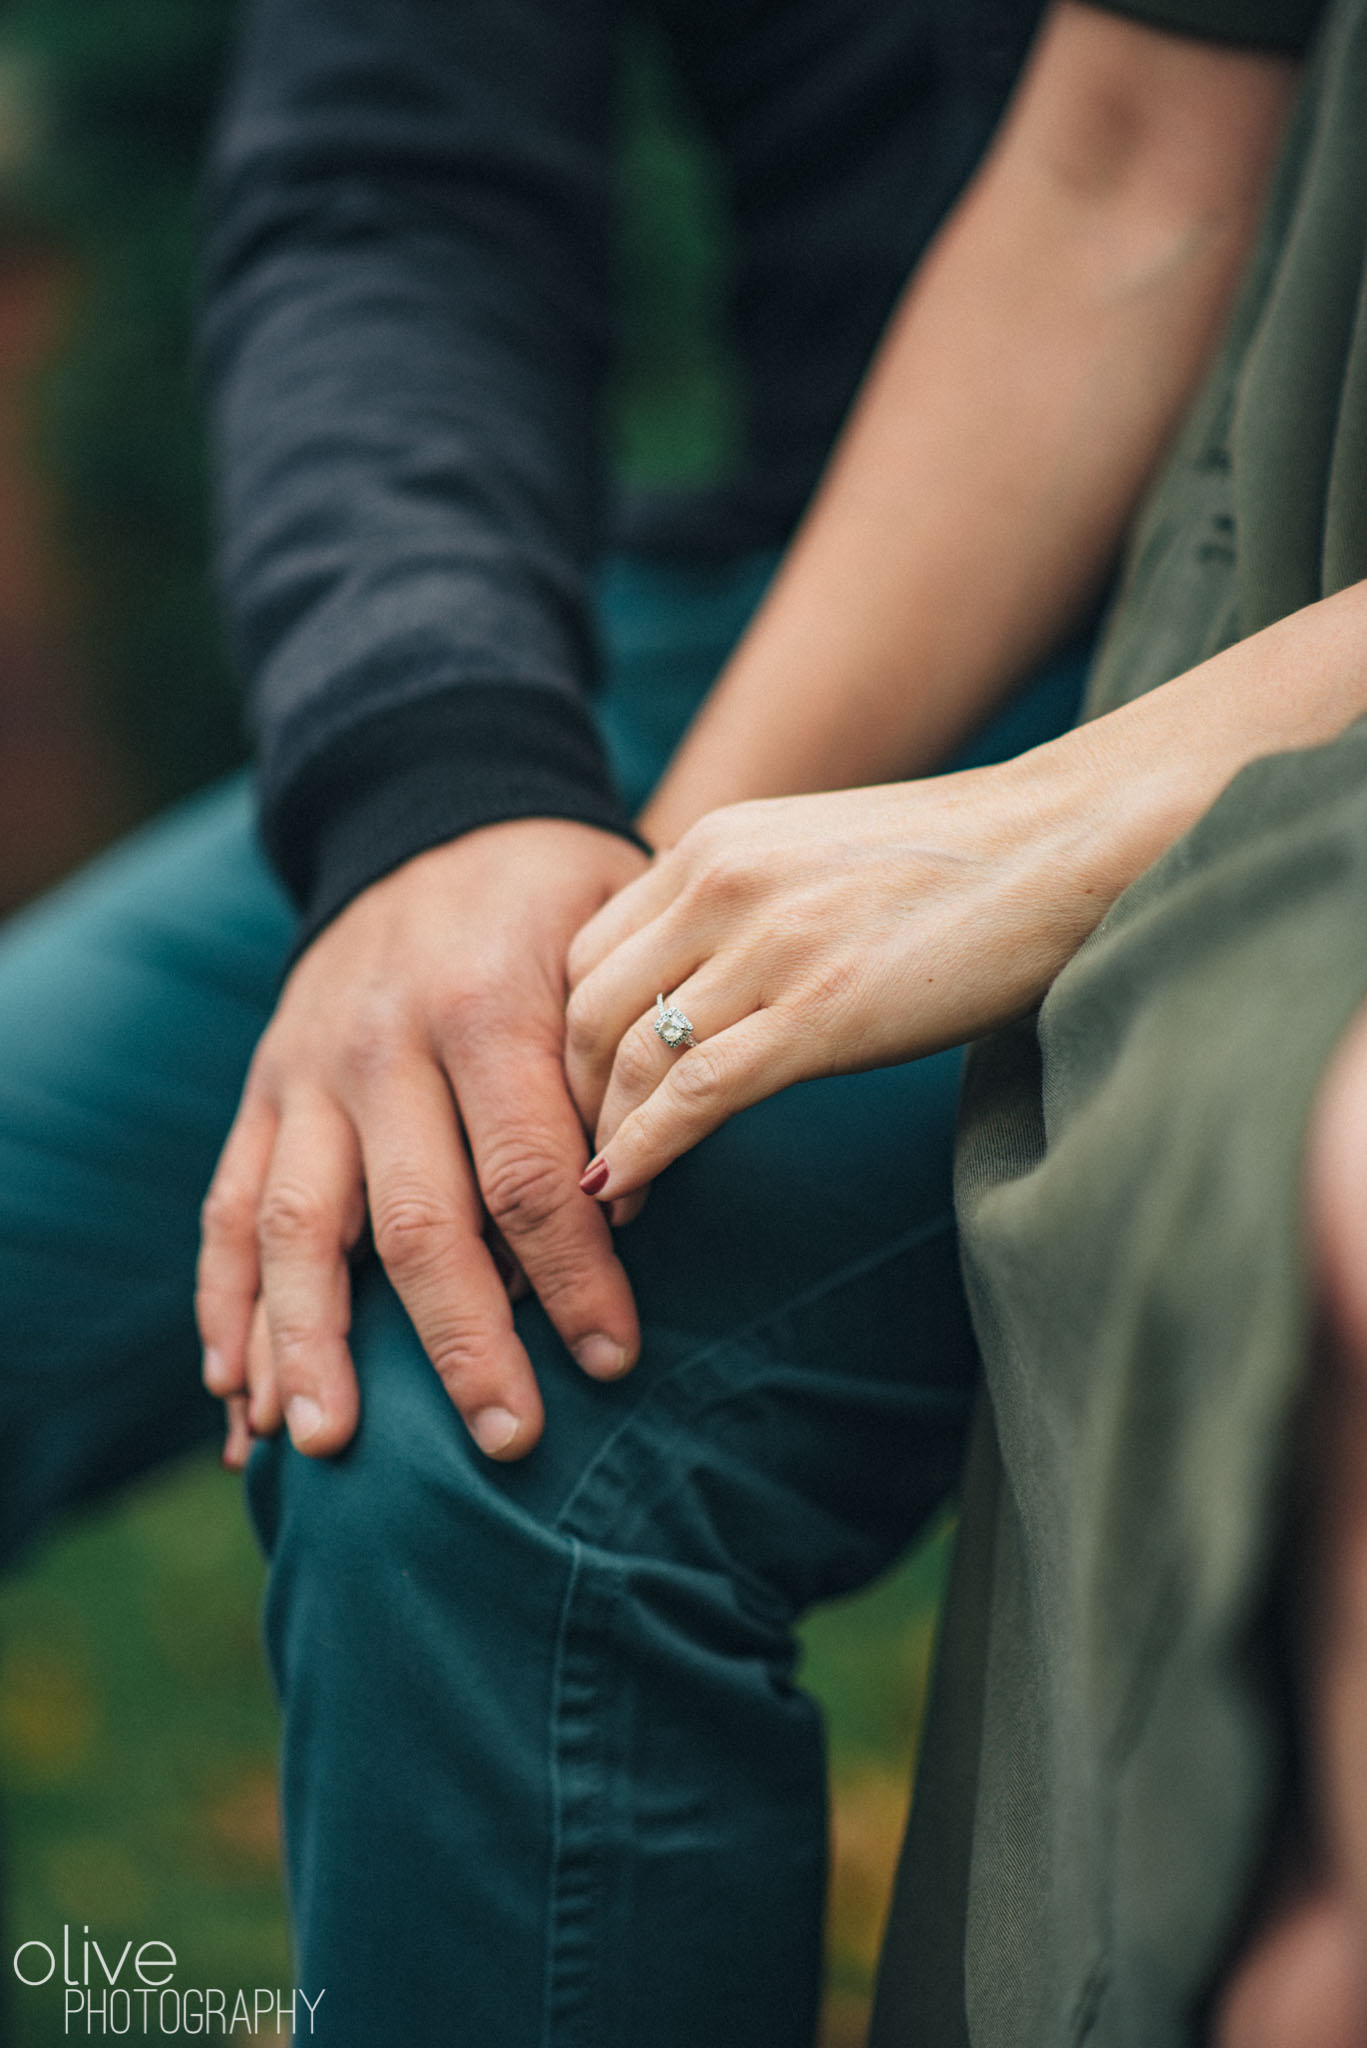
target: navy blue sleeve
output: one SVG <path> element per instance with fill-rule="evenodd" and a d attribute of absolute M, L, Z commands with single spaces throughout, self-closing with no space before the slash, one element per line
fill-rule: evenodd
<path fill-rule="evenodd" d="M 569 817 L 628 833 L 587 704 L 595 661 L 585 587 L 600 525 L 600 413 L 608 355 L 616 29 L 608 0 L 255 0 L 211 172 L 204 348 L 218 456 L 221 575 L 235 657 L 249 684 L 264 843 L 313 931 L 360 889 L 413 854 L 479 825 L 518 815 Z"/>

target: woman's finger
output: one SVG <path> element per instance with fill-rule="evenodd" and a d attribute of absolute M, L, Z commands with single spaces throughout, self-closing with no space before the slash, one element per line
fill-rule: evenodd
<path fill-rule="evenodd" d="M 595 1131 L 595 1141 L 600 1155 L 627 1118 L 647 1100 L 679 1063 L 691 1057 L 689 1047 L 669 1044 L 656 1027 L 662 1019 L 654 1002 L 647 1012 L 637 1016 L 623 1035 L 614 1056 Z M 710 1040 L 733 1027 L 759 1007 L 754 990 L 735 981 L 726 987 L 724 973 L 713 960 L 704 965 L 667 998 L 667 1009 L 686 1020 L 696 1041 Z"/>
<path fill-rule="evenodd" d="M 681 866 L 672 854 L 665 854 L 613 896 L 581 928 L 568 949 L 566 966 L 569 989 L 574 990 L 619 946 L 662 914 L 679 892 L 683 877 Z"/>
<path fill-rule="evenodd" d="M 681 1053 L 655 1089 L 624 1121 L 586 1171 L 585 1183 L 599 1200 L 608 1203 L 638 1190 L 737 1112 L 781 1090 L 810 1072 L 810 1060 L 791 1017 L 776 1006 L 752 1012 L 735 1025 Z"/>
<path fill-rule="evenodd" d="M 711 951 L 711 934 L 691 924 L 673 903 L 659 917 L 624 939 L 572 993 L 566 1011 L 565 1068 L 570 1091 L 586 1130 L 598 1129 L 610 1080 L 619 1053 L 648 1009 L 653 1013 L 660 992 L 672 1003 L 678 987 L 694 975 Z M 665 1048 L 652 1036 L 652 1047 L 663 1054 Z M 666 1069 L 661 1061 L 655 1078 Z"/>

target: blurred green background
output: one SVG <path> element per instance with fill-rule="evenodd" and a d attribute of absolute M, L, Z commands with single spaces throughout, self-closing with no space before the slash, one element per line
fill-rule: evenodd
<path fill-rule="evenodd" d="M 224 661 L 207 578 L 206 468 L 189 353 L 199 163 L 234 13 L 224 0 L 12 0 L 0 9 L 0 909 L 19 903 L 119 829 L 229 767 L 241 754 L 238 701 Z M 239 1490 L 206 1453 L 57 1532 L 0 1595 L 0 1759 L 7 1875 L 5 1948 L 88 1922 L 118 1945 L 154 1931 L 175 1946 L 187 1983 L 287 1985 L 290 1973 L 280 1899 L 273 1759 L 276 1726 L 257 1641 L 261 1570 L 240 1510 Z M 631 45 L 625 80 L 621 264 L 627 313 L 614 416 L 617 459 L 632 479 L 657 484 L 717 476 L 730 449 L 735 404 L 720 320 L 725 257 L 721 172 L 677 98 L 658 50 L 643 32 Z M 817 1616 L 806 1631 L 806 1675 L 829 1712 L 835 1797 L 827 2048 L 852 2048 L 862 2037 L 873 1964 L 907 1797 L 947 1537 L 943 1525 L 907 1566 L 867 1595 Z M 56 2005 L 19 1990 L 9 2021 L 15 2048 L 48 2048 L 62 2033 Z"/>

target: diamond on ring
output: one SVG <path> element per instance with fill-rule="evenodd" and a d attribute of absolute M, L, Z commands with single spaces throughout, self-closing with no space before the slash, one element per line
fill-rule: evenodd
<path fill-rule="evenodd" d="M 653 1023 L 656 1033 L 666 1046 L 673 1050 L 690 1048 L 696 1043 L 691 1022 L 679 1008 L 666 1004 L 661 992 L 657 997 L 657 1016 Z"/>

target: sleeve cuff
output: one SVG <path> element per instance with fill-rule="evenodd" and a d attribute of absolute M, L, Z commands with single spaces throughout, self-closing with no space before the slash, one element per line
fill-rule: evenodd
<path fill-rule="evenodd" d="M 568 819 L 615 833 L 644 847 L 612 785 L 601 743 L 582 704 L 540 687 L 469 684 L 424 697 L 344 732 L 281 787 L 261 790 L 262 835 L 267 854 L 304 914 L 292 959 L 355 895 L 412 856 L 483 826 L 526 816 Z"/>
<path fill-rule="evenodd" d="M 1312 40 L 1323 10 L 1323 0 L 1096 0 L 1107 11 L 1139 21 L 1151 27 L 1208 40 L 1293 56 L 1303 54 Z"/>

